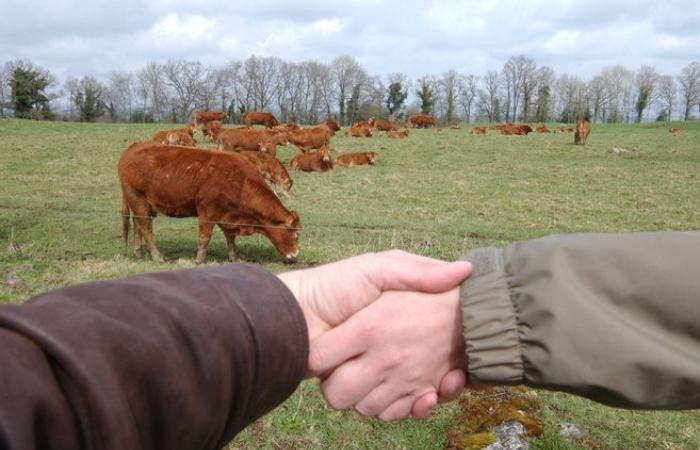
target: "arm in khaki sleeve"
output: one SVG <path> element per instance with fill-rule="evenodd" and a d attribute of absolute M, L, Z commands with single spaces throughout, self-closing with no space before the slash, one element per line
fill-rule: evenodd
<path fill-rule="evenodd" d="M 511 244 L 504 249 L 480 248 L 469 253 L 463 258 L 474 262 L 474 273 L 462 286 L 463 321 L 470 376 L 489 384 L 520 384 L 569 392 L 611 405 L 632 408 L 700 409 L 700 231 L 619 234 L 583 234 L 561 235 Z"/>
<path fill-rule="evenodd" d="M 273 275 L 255 266 L 239 264 L 203 269 L 168 272 L 73 286 L 38 296 L 23 305 L 0 305 L 0 448 L 107 449 L 217 449 L 223 447 L 237 432 L 287 398 L 305 375 L 308 352 L 308 334 L 305 319 L 292 293 Z"/>

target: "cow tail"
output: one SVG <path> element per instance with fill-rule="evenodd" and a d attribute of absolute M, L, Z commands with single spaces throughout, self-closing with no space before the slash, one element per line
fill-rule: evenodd
<path fill-rule="evenodd" d="M 124 242 L 125 247 L 124 254 L 126 257 L 128 254 L 128 240 L 130 224 L 130 220 L 131 212 L 129 207 L 127 203 L 126 197 L 123 193 L 121 213 L 122 219 L 122 234 Z"/>

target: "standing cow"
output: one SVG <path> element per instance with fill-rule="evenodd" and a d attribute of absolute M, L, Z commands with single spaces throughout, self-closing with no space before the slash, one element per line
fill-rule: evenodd
<path fill-rule="evenodd" d="M 251 111 L 245 114 L 244 119 L 245 125 L 248 127 L 258 124 L 259 125 L 264 125 L 267 129 L 272 128 L 279 125 L 279 122 L 272 113 L 266 112 Z"/>
<path fill-rule="evenodd" d="M 134 253 L 137 257 L 142 255 L 141 246 L 144 239 L 154 261 L 162 262 L 163 258 L 154 241 L 152 227 L 152 219 L 158 212 L 173 217 L 197 217 L 199 222 L 199 244 L 196 259 L 197 264 L 205 261 L 207 247 L 216 224 L 223 231 L 228 243 L 228 255 L 230 260 L 237 260 L 235 237 L 259 233 L 265 235 L 289 262 L 298 256 L 299 249 L 298 238 L 301 225 L 298 214 L 285 208 L 254 166 L 236 154 L 149 143 L 137 143 L 131 145 L 123 154 L 118 165 L 118 174 L 122 190 L 123 237 L 126 245 L 128 240 L 130 215 L 134 223 Z"/>
<path fill-rule="evenodd" d="M 591 126 L 589 120 L 582 118 L 577 120 L 575 133 L 574 140 L 575 145 L 585 145 L 587 138 L 591 131 Z"/>

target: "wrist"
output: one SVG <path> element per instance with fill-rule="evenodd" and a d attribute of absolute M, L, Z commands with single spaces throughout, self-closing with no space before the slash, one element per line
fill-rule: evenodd
<path fill-rule="evenodd" d="M 324 331 L 325 328 L 321 320 L 314 314 L 309 306 L 307 301 L 305 301 L 305 297 L 302 293 L 302 271 L 292 271 L 279 274 L 277 276 L 285 285 L 293 295 L 302 311 L 305 319 L 310 342 Z"/>

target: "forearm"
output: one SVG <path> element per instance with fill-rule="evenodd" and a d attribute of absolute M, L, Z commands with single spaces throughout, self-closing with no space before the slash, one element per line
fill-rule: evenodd
<path fill-rule="evenodd" d="M 273 275 L 253 266 L 238 265 L 199 270 L 171 272 L 76 286 L 44 294 L 24 305 L 0 307 L 0 330 L 2 375 L 0 413 L 2 436 L 11 448 L 26 435 L 42 434 L 53 443 L 67 442 L 62 448 L 76 448 L 75 443 L 92 448 L 220 448 L 242 428 L 284 400 L 296 387 L 305 373 L 309 341 L 303 315 L 290 291 Z M 30 373 L 36 384 L 47 388 L 23 393 L 17 388 Z M 18 362 L 12 353 L 26 354 L 27 364 Z M 52 404 L 52 408 L 26 408 L 26 405 Z M 66 423 L 62 428 L 52 427 L 57 423 Z"/>
<path fill-rule="evenodd" d="M 613 405 L 644 408 L 700 408 L 700 322 L 696 321 L 700 314 L 700 232 L 669 232 L 614 235 L 583 234 L 551 237 L 513 244 L 503 249 L 480 249 L 464 258 L 475 260 L 474 275 L 463 284 L 462 295 L 464 324 L 470 375 L 480 381 L 497 384 L 519 383 L 571 392 Z"/>

